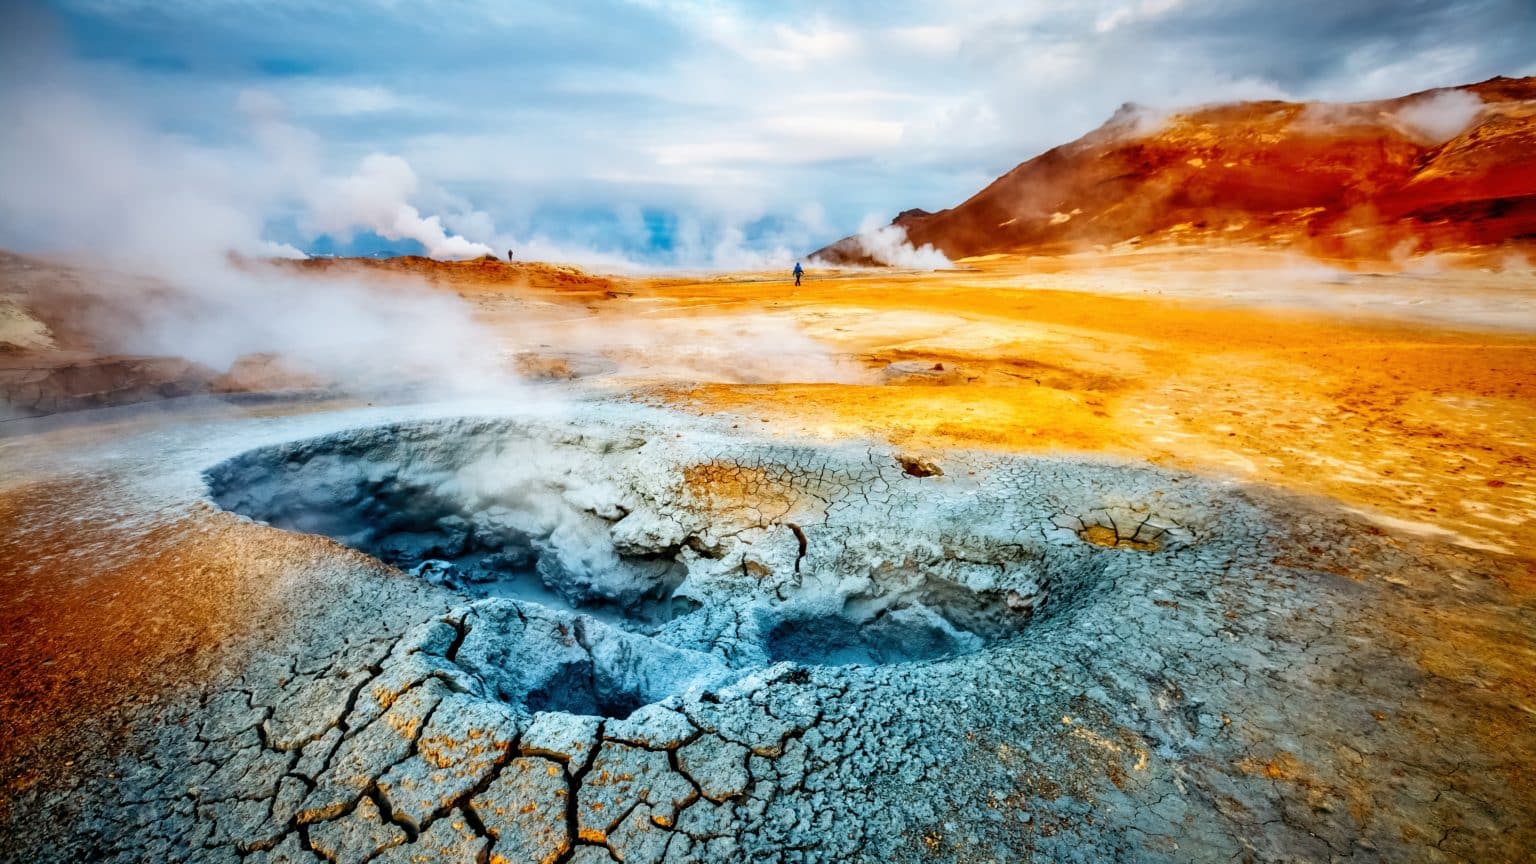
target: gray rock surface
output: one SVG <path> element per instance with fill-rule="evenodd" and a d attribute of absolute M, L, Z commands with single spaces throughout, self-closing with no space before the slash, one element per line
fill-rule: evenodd
<path fill-rule="evenodd" d="M 564 768 L 556 762 L 534 757 L 520 757 L 511 761 L 484 792 L 474 797 L 471 803 L 472 810 L 494 841 L 493 852 L 498 858 L 510 861 L 525 861 L 531 864 L 551 864 L 569 852 L 573 842 L 568 822 L 570 792 Z"/>
<path fill-rule="evenodd" d="M 704 797 L 716 803 L 744 795 L 752 779 L 747 770 L 747 758 L 750 751 L 743 745 L 711 736 L 705 736 L 677 750 L 678 769 L 697 786 Z"/>
<path fill-rule="evenodd" d="M 416 754 L 390 768 L 378 781 L 379 791 L 388 802 L 393 819 L 413 830 L 419 830 L 492 776 L 499 765 L 507 759 L 518 732 L 521 717 L 509 706 L 451 693 L 441 701 L 431 720 L 416 739 Z"/>
<path fill-rule="evenodd" d="M 361 864 L 387 849 L 399 846 L 406 841 L 407 835 L 400 827 L 384 820 L 378 807 L 369 798 L 363 798 L 351 813 L 334 820 L 317 824 L 308 832 L 310 848 L 335 864 Z"/>
<path fill-rule="evenodd" d="M 541 756 L 554 759 L 577 769 L 589 763 L 598 743 L 602 720 L 594 716 L 574 715 L 561 712 L 542 712 L 535 715 L 520 742 L 521 754 Z"/>

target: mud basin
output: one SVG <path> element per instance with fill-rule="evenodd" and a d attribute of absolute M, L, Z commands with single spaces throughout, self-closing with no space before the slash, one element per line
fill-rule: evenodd
<path fill-rule="evenodd" d="M 1044 525 L 1027 528 L 982 485 L 941 475 L 915 476 L 898 455 L 847 477 L 812 476 L 796 464 L 805 454 L 767 449 L 741 458 L 685 451 L 659 460 L 644 438 L 620 433 L 484 421 L 364 429 L 248 452 L 206 472 L 211 496 L 221 507 L 283 529 L 325 535 L 376 558 L 400 572 L 473 600 L 501 599 L 523 604 L 553 622 L 545 636 L 525 627 L 517 641 L 542 640 L 551 654 L 568 631 L 589 655 L 596 639 L 627 639 L 626 659 L 653 653 L 668 670 L 745 669 L 785 660 L 807 665 L 875 665 L 943 659 L 1026 636 L 1033 621 L 1071 608 L 1073 596 L 1092 589 L 1108 558 L 1080 539 L 1084 524 L 1108 523 L 1112 503 L 1067 506 Z M 614 716 L 666 694 L 614 684 L 624 674 L 595 674 L 578 665 L 517 689 L 528 708 L 558 707 Z M 1189 540 L 1189 530 L 1151 511 L 1122 508 L 1138 532 L 1174 545 Z M 884 502 L 862 506 L 862 486 L 880 481 Z M 878 515 L 886 510 L 910 514 L 894 524 Z M 585 689 L 570 684 L 575 679 L 606 681 Z M 669 687 L 700 678 L 671 674 Z"/>
<path fill-rule="evenodd" d="M 0 846 L 9 860 L 288 862 L 593 862 L 1141 860 L 1327 860 L 1354 848 L 1385 860 L 1516 860 L 1528 834 L 1469 829 L 1476 814 L 1508 827 L 1532 824 L 1520 709 L 1429 675 L 1399 636 L 1440 620 L 1453 567 L 1458 614 L 1508 622 L 1497 563 L 1369 529 L 1342 513 L 1227 483 L 1117 462 L 945 451 L 912 454 L 873 444 L 789 444 L 666 412 L 597 405 L 560 420 L 426 416 L 403 421 L 397 409 L 136 427 L 87 448 L 73 432 L 57 471 L 77 505 L 60 515 L 35 485 L 8 498 L 10 547 L 40 550 L 25 579 L 86 572 L 47 551 L 57 531 L 127 577 L 125 592 L 165 592 L 127 626 L 165 628 L 154 607 L 207 600 L 231 608 L 210 646 L 182 656 L 210 659 L 205 679 L 146 703 L 130 690 L 87 770 L 67 769 L 75 785 L 12 783 Z M 38 475 L 56 452 L 27 444 L 10 451 Z"/>

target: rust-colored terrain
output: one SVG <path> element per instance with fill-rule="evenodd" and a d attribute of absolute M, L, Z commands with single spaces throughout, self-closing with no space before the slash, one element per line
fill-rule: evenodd
<path fill-rule="evenodd" d="M 1206 106 L 1165 115 L 1129 105 L 1092 133 L 1024 162 L 963 203 L 936 213 L 910 209 L 896 219 L 914 246 L 931 245 L 953 258 L 1008 252 L 1051 253 L 1126 242 L 1261 242 L 1291 247 L 1317 255 L 1373 260 L 1432 250 L 1536 240 L 1536 78 L 1497 78 L 1478 84 L 1379 101 L 1349 104 L 1258 102 Z M 857 238 L 847 238 L 815 254 L 830 263 L 870 263 Z M 1465 129 L 1454 128 L 1461 114 L 1467 117 Z M 1443 121 L 1453 134 L 1441 141 Z"/>
<path fill-rule="evenodd" d="M 1089 272 L 1032 273 L 1026 262 L 988 261 L 973 273 L 842 276 L 812 281 L 801 287 L 745 282 L 653 285 L 626 302 L 664 296 L 685 316 L 691 308 L 791 315 L 837 356 L 861 364 L 868 377 L 836 383 L 663 382 L 655 391 L 670 403 L 777 423 L 789 434 L 837 438 L 875 436 L 915 448 L 983 447 L 1033 451 L 1099 452 L 1245 478 L 1338 499 L 1372 513 L 1383 525 L 1448 536 L 1471 545 L 1525 557 L 1536 544 L 1536 498 L 1530 430 L 1536 429 L 1536 333 L 1374 315 L 1340 316 L 1311 309 L 1302 294 L 1290 306 L 1270 307 L 1151 294 L 1164 281 L 1211 288 L 1227 281 L 1272 282 L 1276 295 L 1290 282 L 1268 269 L 1217 271 L 1200 252 L 1167 255 L 1145 271 L 1135 255 L 1097 260 Z M 1527 274 L 1436 276 L 1448 307 L 1456 294 L 1502 300 L 1500 284 L 1529 292 Z M 1386 276 L 1367 279 L 1389 293 L 1418 287 L 1418 277 Z M 1313 303 L 1342 287 L 1313 285 Z"/>
<path fill-rule="evenodd" d="M 598 278 L 568 267 L 488 261 L 326 260 L 291 265 L 303 273 L 417 280 L 460 295 L 500 340 L 503 365 L 535 380 L 576 380 L 606 392 L 621 391 L 699 411 L 728 411 L 792 434 L 828 438 L 871 437 L 919 448 L 967 447 L 1104 453 L 1257 480 L 1344 500 L 1390 525 L 1524 557 L 1536 543 L 1536 493 L 1531 484 L 1530 429 L 1536 429 L 1536 298 L 1529 269 L 1490 270 L 1488 254 L 1446 260 L 1440 272 L 1343 273 L 1264 250 L 1169 247 L 1104 255 L 972 259 L 955 272 L 817 271 L 799 288 L 780 273 L 697 278 Z M 245 357 L 230 370 L 207 370 L 174 358 L 94 358 L 74 340 L 64 348 L 14 347 L 0 356 L 0 373 L 50 364 L 56 388 L 105 369 L 126 370 L 123 385 L 79 398 L 81 407 L 203 393 L 286 391 L 319 384 L 273 357 Z M 147 384 L 138 369 L 196 371 L 193 383 Z"/>

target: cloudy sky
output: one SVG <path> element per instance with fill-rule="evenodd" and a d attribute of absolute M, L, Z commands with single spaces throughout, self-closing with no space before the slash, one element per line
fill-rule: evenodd
<path fill-rule="evenodd" d="M 494 2 L 490 0 L 58 0 L 9 13 L 12 52 L 24 38 L 33 65 L 6 64 L 0 87 L 19 90 L 45 78 L 109 107 L 147 149 L 176 153 L 264 168 L 230 172 L 261 176 L 271 195 L 250 196 L 266 239 L 312 251 L 418 248 L 377 234 L 411 235 L 322 200 L 319 189 L 366 199 L 383 185 L 451 235 L 547 257 L 678 266 L 750 266 L 805 252 L 908 207 L 940 208 L 956 203 L 1020 161 L 1094 128 L 1126 101 L 1166 106 L 1245 98 L 1363 99 L 1505 75 L 1536 75 L 1536 4 L 1528 0 L 1092 0 L 736 3 L 677 0 Z M 54 62 L 68 67 L 62 77 L 36 71 Z M 270 179 L 303 177 L 307 192 Z M 285 173 L 299 150 L 306 167 Z"/>

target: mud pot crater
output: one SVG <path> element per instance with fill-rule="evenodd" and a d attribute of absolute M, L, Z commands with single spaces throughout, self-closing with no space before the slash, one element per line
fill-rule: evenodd
<path fill-rule="evenodd" d="M 619 489 L 591 469 L 635 442 L 579 436 L 497 435 L 493 426 L 455 427 L 440 430 L 405 428 L 368 429 L 250 453 L 216 467 L 206 474 L 214 500 L 223 508 L 287 530 L 324 535 L 433 584 L 477 598 L 502 597 L 521 599 L 631 625 L 644 625 L 671 617 L 670 596 L 685 573 L 674 548 L 621 546 L 612 528 L 627 515 Z"/>
<path fill-rule="evenodd" d="M 1111 505 L 1052 504 L 1049 495 L 951 480 L 939 470 L 913 473 L 899 456 L 851 461 L 839 454 L 767 445 L 749 447 L 705 436 L 691 442 L 643 428 L 543 425 L 500 420 L 457 420 L 362 429 L 250 451 L 211 468 L 205 475 L 213 501 L 226 510 L 290 531 L 324 535 L 473 603 L 475 612 L 453 660 L 482 680 L 498 699 L 531 709 L 619 717 L 678 692 L 711 688 L 751 670 L 784 661 L 810 666 L 878 666 L 942 660 L 1027 638 L 1033 625 L 1052 615 L 1069 615 L 1079 599 L 1097 592 L 1109 566 L 1128 549 L 1165 551 L 1193 538 L 1185 528 L 1124 506 L 1117 523 Z M 1084 541 L 1086 525 L 1134 525 L 1134 545 Z"/>
<path fill-rule="evenodd" d="M 933 860 L 932 845 L 902 834 L 1020 783 L 1024 754 L 1062 778 L 1113 769 L 1138 779 L 1151 744 L 1124 730 L 1143 711 L 1165 711 L 1155 729 L 1212 728 L 1214 747 L 1227 740 L 1219 718 L 1246 714 L 1210 688 L 1249 693 L 1247 667 L 1188 665 L 1212 644 L 1246 664 L 1253 654 L 1227 636 L 1301 597 L 1273 573 L 1272 520 L 1223 485 L 1124 464 L 979 453 L 929 453 L 921 471 L 879 444 L 799 445 L 736 439 L 706 420 L 600 404 L 564 420 L 435 419 L 353 429 L 246 450 L 204 471 L 207 497 L 226 511 L 196 516 L 240 548 L 269 547 L 249 577 L 279 578 L 280 605 L 250 650 L 207 692 L 186 695 L 186 712 L 156 712 L 127 764 L 110 768 L 126 791 L 109 835 L 126 860 L 244 860 L 415 861 L 452 848 L 449 860 L 572 861 L 701 861 L 757 860 L 789 847 L 817 860 Z M 175 801 L 186 817 L 144 849 L 135 801 Z M 872 826 L 862 841 L 841 826 Z"/>

